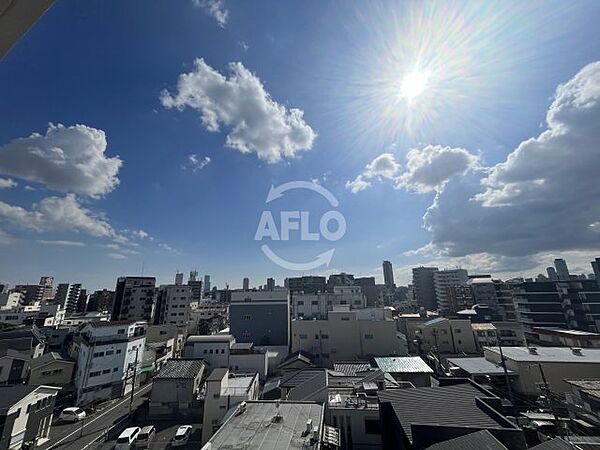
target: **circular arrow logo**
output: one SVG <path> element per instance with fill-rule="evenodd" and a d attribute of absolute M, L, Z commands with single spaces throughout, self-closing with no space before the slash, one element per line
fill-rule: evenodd
<path fill-rule="evenodd" d="M 322 215 L 319 220 L 319 232 L 310 232 L 310 211 L 280 211 L 280 230 L 270 210 L 263 210 L 255 235 L 255 240 L 260 241 L 268 238 L 274 241 L 289 241 L 291 233 L 298 232 L 301 241 L 317 241 L 323 238 L 329 241 L 337 241 L 344 236 L 346 229 L 346 222 L 344 217 L 338 210 L 329 210 Z M 336 248 L 330 249 L 317 255 L 315 259 L 305 262 L 295 262 L 286 260 L 275 253 L 267 244 L 262 244 L 261 249 L 267 258 L 277 265 L 287 270 L 302 271 L 308 271 L 324 265 L 329 266 Z M 297 189 L 310 190 L 324 197 L 332 207 L 336 208 L 340 204 L 331 192 L 319 184 L 307 181 L 294 181 L 284 183 L 276 187 L 271 185 L 265 203 L 267 204 L 281 197 L 288 191 Z"/>

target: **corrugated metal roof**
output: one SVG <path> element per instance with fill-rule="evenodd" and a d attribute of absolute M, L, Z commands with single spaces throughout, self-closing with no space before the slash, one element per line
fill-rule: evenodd
<path fill-rule="evenodd" d="M 482 430 L 465 435 L 429 446 L 426 450 L 455 450 L 459 449 L 464 450 L 505 450 L 509 449 L 499 441 L 487 430 Z"/>
<path fill-rule="evenodd" d="M 356 361 L 352 362 L 340 362 L 334 363 L 334 369 L 335 371 L 344 373 L 345 375 L 354 376 L 358 372 L 362 372 L 370 370 L 371 367 L 369 363 L 365 361 Z"/>
<path fill-rule="evenodd" d="M 159 379 L 190 378 L 195 378 L 200 374 L 201 377 L 205 365 L 202 360 L 176 359 L 167 360 L 154 379 Z"/>
<path fill-rule="evenodd" d="M 425 363 L 421 357 L 416 356 L 414 357 L 375 357 L 374 359 L 377 366 L 384 372 L 397 373 L 433 373 L 433 370 Z"/>

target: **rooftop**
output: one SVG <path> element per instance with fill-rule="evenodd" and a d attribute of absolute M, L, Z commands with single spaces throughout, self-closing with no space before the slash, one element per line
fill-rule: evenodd
<path fill-rule="evenodd" d="M 453 427 L 462 428 L 483 429 L 516 428 L 505 418 L 484 405 L 481 399 L 488 399 L 492 401 L 499 401 L 498 398 L 475 383 L 462 383 L 445 386 L 415 388 L 378 391 L 379 403 L 389 403 L 408 439 L 413 443 L 413 427 L 418 425 Z"/>
<path fill-rule="evenodd" d="M 600 378 L 587 378 L 585 379 L 565 379 L 564 381 L 569 384 L 580 389 L 583 392 L 596 399 L 600 400 Z"/>
<path fill-rule="evenodd" d="M 226 376 L 227 376 L 229 370 L 226 368 L 214 368 L 209 375 L 206 380 L 207 382 L 212 381 L 220 381 Z"/>
<path fill-rule="evenodd" d="M 90 325 L 96 328 L 118 326 L 131 325 L 137 322 L 133 320 L 117 320 L 115 321 L 95 321 L 89 322 L 89 326 Z"/>
<path fill-rule="evenodd" d="M 454 450 L 458 449 L 465 450 L 508 450 L 508 448 L 499 441 L 487 430 L 482 430 L 471 433 L 452 439 L 435 444 L 427 447 L 427 450 Z"/>
<path fill-rule="evenodd" d="M 457 367 L 458 367 L 471 375 L 504 375 L 504 371 L 501 365 L 487 360 L 483 357 L 477 357 L 475 358 L 448 358 L 448 362 Z M 509 375 L 515 375 L 514 371 L 508 370 L 507 371 Z"/>
<path fill-rule="evenodd" d="M 154 378 L 155 379 L 193 379 L 200 375 L 201 377 L 204 370 L 205 365 L 202 360 L 194 359 L 168 359 Z"/>
<path fill-rule="evenodd" d="M 560 335 L 567 337 L 571 336 L 574 337 L 583 337 L 595 339 L 600 339 L 600 333 L 596 333 L 592 332 L 577 330 L 569 330 L 560 328 L 546 327 L 534 327 L 534 331 L 536 331 L 549 334 Z"/>
<path fill-rule="evenodd" d="M 369 363 L 365 361 L 352 361 L 344 362 L 346 361 L 341 361 L 334 364 L 334 370 L 337 372 L 341 372 L 347 375 L 354 376 L 358 372 L 362 372 L 367 371 L 371 369 L 371 367 Z"/>
<path fill-rule="evenodd" d="M 474 323 L 472 324 L 471 325 L 472 329 L 476 331 L 479 330 L 496 330 L 495 324 L 491 323 Z"/>
<path fill-rule="evenodd" d="M 433 371 L 425 362 L 421 357 L 416 356 L 412 357 L 375 357 L 374 359 L 376 366 L 385 372 L 396 373 L 433 373 Z"/>
<path fill-rule="evenodd" d="M 319 439 L 315 442 L 311 442 L 312 433 L 306 433 L 307 421 L 312 421 L 312 428 L 316 427 L 321 438 L 323 407 L 317 403 L 307 402 L 248 401 L 238 406 L 236 413 L 231 415 L 209 441 L 211 450 L 220 449 L 234 449 L 238 448 L 267 449 L 291 448 L 296 449 L 314 449 L 319 448 Z"/>
<path fill-rule="evenodd" d="M 63 358 L 59 353 L 55 352 L 51 352 L 43 355 L 37 358 L 33 358 L 30 362 L 30 368 L 35 369 L 41 367 L 51 362 L 60 361 L 68 363 L 75 364 L 75 362 L 71 360 Z"/>
<path fill-rule="evenodd" d="M 242 396 L 246 395 L 253 383 L 257 375 L 255 374 L 250 375 L 232 376 L 228 378 L 228 384 L 222 395 L 237 396 Z"/>
<path fill-rule="evenodd" d="M 232 335 L 228 334 L 218 334 L 216 335 L 195 335 L 189 336 L 186 342 L 188 343 L 203 342 L 220 342 L 233 341 L 234 339 Z"/>
<path fill-rule="evenodd" d="M 576 353 L 571 348 L 565 347 L 503 347 L 503 353 L 505 358 L 520 362 L 528 362 L 567 363 L 600 363 L 600 349 L 590 349 L 588 348 L 582 349 Z M 499 351 L 497 347 L 484 347 L 484 350 L 493 352 L 499 355 Z M 533 348 L 536 350 L 529 350 Z"/>

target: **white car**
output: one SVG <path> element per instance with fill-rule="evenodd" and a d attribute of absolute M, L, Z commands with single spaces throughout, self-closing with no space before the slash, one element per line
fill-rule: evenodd
<path fill-rule="evenodd" d="M 86 413 L 83 409 L 76 407 L 68 407 L 63 409 L 59 416 L 59 420 L 63 421 L 72 422 L 77 422 L 86 418 Z"/>
<path fill-rule="evenodd" d="M 171 446 L 175 447 L 180 446 L 186 445 L 192 432 L 192 425 L 182 425 L 177 429 L 176 433 L 171 442 Z"/>
<path fill-rule="evenodd" d="M 129 450 L 133 447 L 134 443 L 138 436 L 142 428 L 136 427 L 129 427 L 124 430 L 119 436 L 116 441 L 115 450 Z"/>

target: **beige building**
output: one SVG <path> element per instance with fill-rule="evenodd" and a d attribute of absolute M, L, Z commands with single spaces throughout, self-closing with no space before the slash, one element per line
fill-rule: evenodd
<path fill-rule="evenodd" d="M 200 403 L 198 396 L 201 388 L 201 381 L 206 365 L 202 360 L 177 359 L 170 359 L 153 378 L 152 392 L 150 397 L 149 408 L 151 415 L 198 414 L 198 410 Z"/>
<path fill-rule="evenodd" d="M 327 320 L 293 320 L 291 326 L 291 352 L 304 351 L 314 355 L 317 363 L 325 367 L 332 367 L 334 362 L 361 359 L 370 356 L 401 356 L 407 354 L 406 340 L 403 334 L 396 330 L 396 320 L 375 320 L 364 318 L 354 310 L 344 309 L 329 312 Z"/>
<path fill-rule="evenodd" d="M 420 328 L 424 323 L 439 317 L 439 316 L 436 312 L 428 311 L 423 309 L 418 313 L 406 313 L 398 315 L 396 319 L 398 324 L 397 329 L 406 336 L 409 352 L 415 355 L 418 351 L 417 340 L 417 336 Z"/>
<path fill-rule="evenodd" d="M 422 324 L 417 335 L 418 344 L 422 352 L 433 351 L 440 354 L 474 354 L 479 353 L 476 341 L 471 326 L 470 320 L 456 319 L 449 319 L 441 317 L 428 321 Z"/>
<path fill-rule="evenodd" d="M 539 386 L 543 382 L 542 375 L 543 371 L 550 389 L 555 393 L 561 394 L 571 392 L 572 388 L 564 379 L 597 377 L 600 372 L 600 349 L 590 349 L 555 347 L 502 347 L 507 369 L 515 372 L 519 375 L 512 381 L 513 390 L 521 395 L 537 396 L 541 394 Z M 484 348 L 484 355 L 487 360 L 496 363 L 500 363 L 500 353 L 497 347 Z"/>
<path fill-rule="evenodd" d="M 30 372 L 28 384 L 33 385 L 45 385 L 62 387 L 70 383 L 72 379 L 75 366 L 75 361 L 63 358 L 61 355 L 55 352 L 49 352 L 38 358 L 35 358 L 30 361 Z"/>

